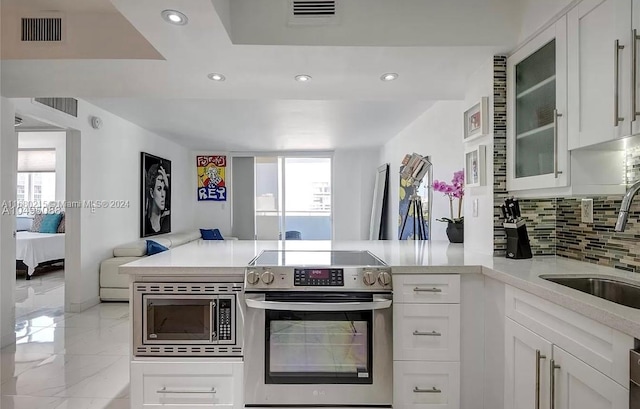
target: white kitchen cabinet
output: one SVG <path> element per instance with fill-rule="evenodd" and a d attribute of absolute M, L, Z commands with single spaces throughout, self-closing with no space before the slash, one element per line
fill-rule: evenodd
<path fill-rule="evenodd" d="M 394 364 L 394 380 L 393 409 L 460 409 L 460 274 L 399 274 L 393 276 L 394 284 L 393 356 Z"/>
<path fill-rule="evenodd" d="M 155 361 L 131 361 L 130 387 L 131 395 L 131 408 L 135 409 L 165 407 L 169 406 L 175 409 L 209 408 L 222 409 L 240 409 L 244 408 L 243 393 L 243 362 L 220 362 L 201 360 L 196 361 L 190 360 L 157 360 Z"/>
<path fill-rule="evenodd" d="M 625 388 L 562 349 L 554 345 L 552 363 L 556 369 L 554 368 L 555 392 L 553 397 L 556 409 L 629 409 L 629 390 Z"/>
<path fill-rule="evenodd" d="M 632 117 L 632 135 L 640 134 L 640 59 L 638 54 L 640 51 L 640 28 L 640 0 L 632 0 L 632 22 L 631 45 L 631 68 L 632 72 L 631 87 L 632 94 L 631 99 L 631 106 L 630 110 Z"/>
<path fill-rule="evenodd" d="M 396 361 L 394 365 L 394 402 L 393 407 L 407 409 L 458 409 L 460 405 L 460 362 L 436 362 L 427 364 L 419 361 L 410 362 L 406 361 Z"/>
<path fill-rule="evenodd" d="M 393 303 L 437 304 L 460 304 L 460 275 L 456 274 L 451 274 L 447 275 L 441 274 L 436 275 L 424 274 L 408 274 L 394 276 L 393 285 Z"/>
<path fill-rule="evenodd" d="M 394 342 L 394 359 L 399 360 L 453 361 L 460 361 L 460 304 L 432 305 L 426 306 L 422 304 L 394 304 L 394 335 L 398 342 Z"/>
<path fill-rule="evenodd" d="M 631 105 L 631 55 L 632 41 L 631 16 L 632 12 L 631 0 L 583 0 L 567 14 L 568 36 L 568 70 L 570 74 L 568 84 L 569 149 L 575 149 L 584 147 L 630 135 L 632 118 Z"/>
<path fill-rule="evenodd" d="M 566 17 L 562 17 L 550 27 L 510 56 L 507 62 L 507 117 L 507 187 L 508 191 L 565 187 L 569 185 L 569 158 L 567 132 L 567 32 Z"/>
<path fill-rule="evenodd" d="M 629 400 L 628 379 L 629 375 L 628 354 L 633 345 L 633 338 L 529 293 L 507 286 L 505 290 L 505 383 L 504 388 L 505 408 L 535 409 L 537 400 L 540 409 L 628 409 Z"/>
<path fill-rule="evenodd" d="M 505 324 L 505 408 L 522 409 L 549 409 L 549 403 L 549 363 L 552 358 L 552 343 L 506 317 Z"/>

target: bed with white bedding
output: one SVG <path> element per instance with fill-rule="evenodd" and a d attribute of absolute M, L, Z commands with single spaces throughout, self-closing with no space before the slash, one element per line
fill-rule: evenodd
<path fill-rule="evenodd" d="M 53 234 L 24 231 L 20 231 L 16 233 L 16 260 L 22 261 L 27 266 L 27 280 L 34 272 L 36 266 L 43 263 L 58 260 L 63 260 L 65 257 L 65 233 L 57 233 Z"/>

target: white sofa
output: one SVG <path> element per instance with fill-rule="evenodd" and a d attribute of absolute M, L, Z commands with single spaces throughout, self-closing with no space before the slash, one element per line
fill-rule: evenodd
<path fill-rule="evenodd" d="M 118 271 L 119 266 L 146 256 L 146 240 L 153 240 L 163 245 L 168 248 L 176 247 L 192 241 L 201 239 L 201 235 L 199 230 L 192 230 L 194 231 L 179 232 L 145 238 L 129 243 L 117 246 L 113 250 L 113 258 L 106 259 L 100 265 L 100 297 L 102 301 L 129 301 L 129 285 L 128 276 L 119 274 Z"/>

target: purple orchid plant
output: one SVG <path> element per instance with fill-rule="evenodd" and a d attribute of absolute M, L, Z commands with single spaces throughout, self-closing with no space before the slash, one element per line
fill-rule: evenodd
<path fill-rule="evenodd" d="M 450 212 L 451 218 L 446 218 L 436 219 L 439 221 L 454 223 L 463 223 L 462 210 L 462 204 L 464 193 L 464 170 L 455 171 L 450 185 L 442 181 L 434 180 L 433 185 L 434 191 L 441 192 L 450 199 Z M 458 217 L 454 219 L 454 207 L 453 203 L 454 199 L 458 199 Z"/>

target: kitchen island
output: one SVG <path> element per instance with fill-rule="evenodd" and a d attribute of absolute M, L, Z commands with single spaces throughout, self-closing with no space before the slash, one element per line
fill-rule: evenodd
<path fill-rule="evenodd" d="M 521 399 L 513 389 L 531 381 L 518 379 L 516 364 L 536 358 L 514 356 L 527 351 L 512 349 L 513 345 L 524 345 L 530 338 L 518 338 L 525 333 L 535 333 L 559 351 L 549 349 L 548 355 L 556 354 L 567 362 L 587 362 L 579 370 L 567 364 L 560 372 L 570 370 L 570 375 L 579 378 L 607 401 L 624 398 L 625 391 L 619 388 L 628 378 L 628 350 L 633 347 L 633 337 L 640 338 L 640 314 L 637 310 L 610 302 L 542 279 L 539 275 L 581 274 L 604 275 L 634 283 L 639 283 L 637 274 L 556 257 L 540 257 L 527 260 L 509 260 L 465 251 L 462 245 L 439 242 L 379 241 L 205 241 L 199 240 L 122 266 L 119 272 L 131 275 L 131 282 L 184 282 L 190 285 L 213 282 L 244 283 L 248 263 L 265 250 L 307 251 L 352 250 L 367 250 L 385 262 L 392 272 L 393 288 L 393 407 L 431 408 L 431 403 L 448 408 L 478 408 L 477 402 L 484 400 L 484 407 L 497 407 L 493 397 L 504 394 L 505 399 Z M 213 358 L 137 358 L 132 355 L 132 403 L 142 399 L 136 388 L 142 388 L 143 378 L 157 368 L 187 375 L 200 372 L 207 380 L 224 375 L 235 397 L 228 397 L 226 405 L 233 401 L 233 407 L 242 408 L 242 382 L 238 380 L 245 368 L 237 361 L 215 366 L 225 374 L 212 374 L 209 367 L 196 364 L 217 361 Z M 598 373 L 605 375 L 593 383 L 591 377 Z M 417 289 L 434 290 L 423 294 L 415 293 Z M 202 395 L 191 404 L 206 402 Z M 485 363 L 485 357 L 492 357 L 492 364 Z M 542 363 L 546 374 L 548 360 Z"/>
<path fill-rule="evenodd" d="M 534 294 L 603 323 L 640 339 L 640 310 L 632 309 L 541 279 L 539 275 L 583 274 L 604 275 L 640 283 L 640 276 L 636 273 L 611 268 L 552 256 L 538 257 L 526 260 L 510 260 L 503 257 L 494 257 L 464 250 L 464 245 L 445 242 L 385 241 L 248 241 L 241 240 L 214 241 L 197 240 L 162 253 L 120 266 L 120 273 L 131 275 L 133 280 L 144 277 L 178 276 L 183 277 L 216 276 L 243 277 L 248 263 L 265 250 L 298 250 L 302 251 L 319 250 L 368 250 L 391 267 L 394 274 L 480 274 Z"/>

